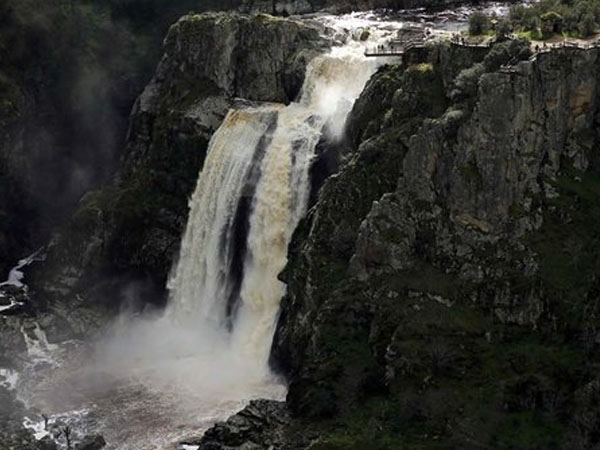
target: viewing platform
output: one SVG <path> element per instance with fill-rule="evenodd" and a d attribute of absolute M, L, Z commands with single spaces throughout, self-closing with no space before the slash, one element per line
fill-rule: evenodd
<path fill-rule="evenodd" d="M 412 41 L 392 41 L 378 46 L 367 48 L 365 51 L 365 57 L 388 57 L 403 56 L 406 51 L 416 48 L 425 48 L 425 40 L 420 40 L 416 41 Z"/>
<path fill-rule="evenodd" d="M 399 41 L 395 40 L 384 44 L 367 48 L 365 51 L 365 57 L 402 57 L 407 51 L 417 48 L 424 48 L 426 44 L 426 40 Z M 586 50 L 600 47 L 600 40 L 596 40 L 591 42 L 573 41 L 567 39 L 559 42 L 547 42 L 535 41 L 531 42 L 532 58 L 539 54 L 549 52 L 554 49 L 567 48 L 572 48 Z M 489 48 L 498 41 L 494 38 L 475 43 L 455 34 L 449 41 L 451 45 L 474 48 Z M 518 39 L 518 36 L 511 34 L 506 36 L 506 39 L 513 40 Z"/>

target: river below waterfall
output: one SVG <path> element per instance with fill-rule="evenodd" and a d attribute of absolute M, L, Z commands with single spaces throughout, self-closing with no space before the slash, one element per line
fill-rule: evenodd
<path fill-rule="evenodd" d="M 345 43 L 309 62 L 302 94 L 296 103 L 255 105 L 231 110 L 210 143 L 207 158 L 190 205 L 190 217 L 178 262 L 169 283 L 170 299 L 167 310 L 148 317 L 123 316 L 94 343 L 72 342 L 49 344 L 41 327 L 32 319 L 24 319 L 20 327 L 28 349 L 17 370 L 0 369 L 1 383 L 15 391 L 31 412 L 24 423 L 40 438 L 70 426 L 75 436 L 99 432 L 107 439 L 109 449 L 176 449 L 179 442 L 202 434 L 211 425 L 238 411 L 253 398 L 284 399 L 286 388 L 280 379 L 271 373 L 267 361 L 281 299 L 286 287 L 277 277 L 287 262 L 287 248 L 296 225 L 305 213 L 311 188 L 309 170 L 318 143 L 325 132 L 331 140 L 340 137 L 346 117 L 370 77 L 387 58 L 368 59 L 364 54 L 366 46 L 379 45 L 395 37 L 397 30 L 408 24 L 423 24 L 445 30 L 466 24 L 466 13 L 453 11 L 433 16 L 420 12 L 388 19 L 373 13 L 313 17 L 343 36 Z M 232 241 L 239 236 L 241 209 L 247 211 L 248 224 L 241 257 Z M 27 264 L 26 260 L 13 273 L 11 281 L 21 284 L 20 269 Z M 357 39 L 367 27 L 371 33 L 367 40 Z"/>

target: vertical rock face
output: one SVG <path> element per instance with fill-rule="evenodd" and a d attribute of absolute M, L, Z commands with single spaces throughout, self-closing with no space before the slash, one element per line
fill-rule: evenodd
<path fill-rule="evenodd" d="M 193 191 L 204 160 L 208 142 L 230 107 L 236 102 L 262 101 L 288 103 L 296 97 L 302 85 L 306 63 L 325 48 L 326 44 L 317 30 L 301 22 L 264 15 L 249 16 L 222 13 L 185 16 L 172 26 L 165 41 L 165 52 L 154 77 L 136 103 L 132 113 L 123 163 L 116 182 L 102 190 L 86 195 L 71 222 L 50 253 L 45 269 L 38 277 L 46 291 L 62 295 L 95 286 L 102 286 L 105 279 L 113 280 L 150 280 L 160 296 L 187 219 L 188 208 L 187 201 Z"/>
<path fill-rule="evenodd" d="M 351 441 L 405 447 L 446 443 L 453 448 L 533 448 L 531 442 L 550 448 L 587 448 L 594 443 L 598 412 L 590 407 L 597 382 L 593 367 L 598 359 L 596 313 L 600 275 L 600 235 L 594 222 L 600 217 L 600 172 L 598 146 L 598 50 L 561 49 L 506 68 L 500 66 L 515 57 L 527 59 L 527 49 L 514 42 L 496 45 L 484 58 L 444 44 L 431 50 L 427 64 L 385 67 L 372 80 L 356 106 L 349 126 L 356 151 L 338 175 L 326 182 L 317 204 L 296 235 L 283 279 L 289 284 L 273 350 L 273 360 L 290 378 L 288 403 L 297 417 L 333 417 L 332 427 L 322 435 L 323 448 L 334 448 L 342 432 Z"/>

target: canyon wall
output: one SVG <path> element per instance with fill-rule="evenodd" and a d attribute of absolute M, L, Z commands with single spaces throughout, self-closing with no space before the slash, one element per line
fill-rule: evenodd
<path fill-rule="evenodd" d="M 288 283 L 272 359 L 291 380 L 287 403 L 299 421 L 320 418 L 330 424 L 316 448 L 360 448 L 361 442 L 380 448 L 449 448 L 590 448 L 597 443 L 593 430 L 599 425 L 595 404 L 598 382 L 594 369 L 598 359 L 597 312 L 600 262 L 596 222 L 600 208 L 598 60 L 599 50 L 560 49 L 530 59 L 527 45 L 513 42 L 494 45 L 481 62 L 466 49 L 440 43 L 421 64 L 384 67 L 373 79 L 356 106 L 348 130 L 356 151 L 340 173 L 325 184 L 318 202 L 292 243 L 290 262 L 282 277 Z"/>

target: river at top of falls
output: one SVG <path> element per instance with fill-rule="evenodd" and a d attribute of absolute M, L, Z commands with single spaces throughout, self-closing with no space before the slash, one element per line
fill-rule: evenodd
<path fill-rule="evenodd" d="M 231 415 L 254 398 L 284 399 L 286 388 L 269 370 L 268 357 L 285 285 L 277 278 L 287 262 L 287 248 L 297 225 L 306 212 L 311 187 L 309 172 L 319 140 L 325 135 L 330 140 L 339 139 L 352 106 L 381 61 L 364 57 L 364 47 L 392 37 L 401 23 L 369 23 L 372 34 L 367 43 L 352 39 L 309 62 L 300 99 L 290 105 L 260 104 L 230 111 L 210 142 L 204 166 L 190 202 L 190 214 L 177 263 L 169 281 L 170 301 L 165 313 L 153 318 L 121 317 L 92 352 L 89 346 L 76 343 L 56 347 L 48 343 L 37 323 L 21 328 L 31 358 L 18 381 L 11 372 L 11 384 L 25 403 L 50 417 L 49 423 L 104 434 L 110 449 L 167 449 L 186 437 L 200 435 L 208 426 Z M 364 24 L 354 16 L 326 16 L 319 19 L 340 35 L 357 37 Z M 28 418 L 27 423 L 40 437 L 46 433 L 41 416 Z"/>

